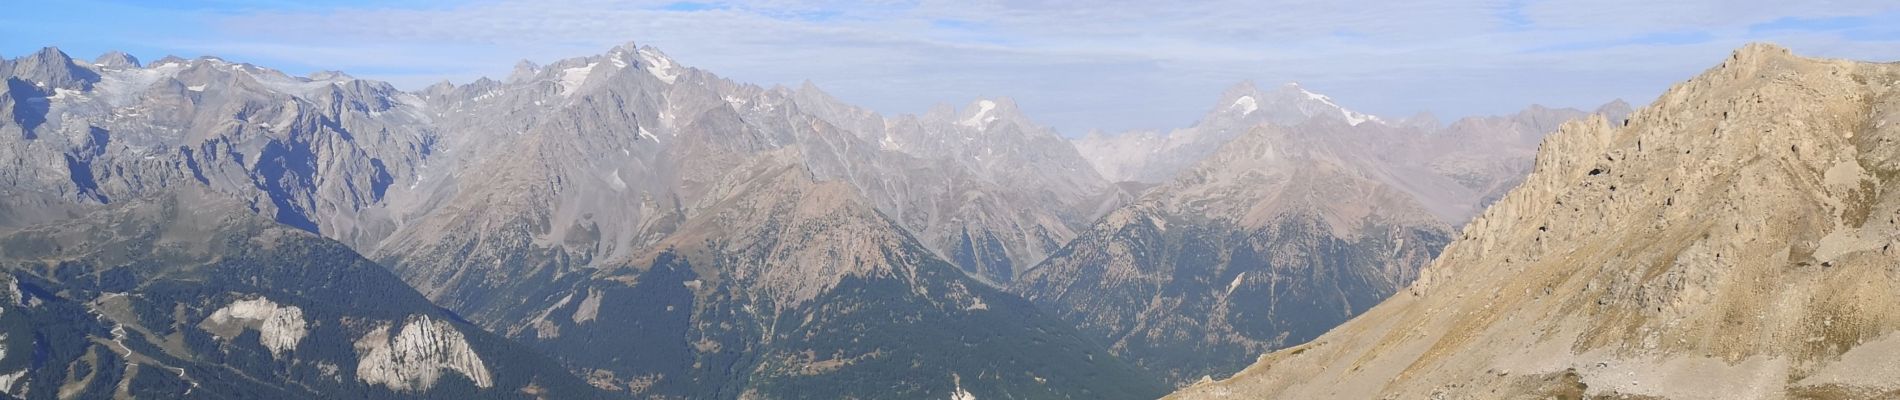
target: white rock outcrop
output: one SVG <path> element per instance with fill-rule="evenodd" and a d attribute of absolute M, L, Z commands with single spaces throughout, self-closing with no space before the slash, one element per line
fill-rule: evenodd
<path fill-rule="evenodd" d="M 301 340 L 308 335 L 307 323 L 300 308 L 295 306 L 281 305 L 264 298 L 237 301 L 214 312 L 205 322 L 206 329 L 216 334 L 220 332 L 210 327 L 237 324 L 259 331 L 259 343 L 270 350 L 274 357 L 280 357 L 296 349 Z"/>
<path fill-rule="evenodd" d="M 359 380 L 372 385 L 380 384 L 396 391 L 420 392 L 430 390 L 446 371 L 454 371 L 467 377 L 480 388 L 493 387 L 492 375 L 480 357 L 466 340 L 463 334 L 447 321 L 436 320 L 426 316 L 411 317 L 393 336 L 389 326 L 376 329 L 354 343 L 359 359 L 356 371 Z"/>

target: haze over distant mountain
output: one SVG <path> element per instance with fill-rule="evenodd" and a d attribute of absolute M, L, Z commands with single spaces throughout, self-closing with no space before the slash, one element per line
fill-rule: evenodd
<path fill-rule="evenodd" d="M 1361 149 L 1394 130 L 1370 124 L 1354 126 L 1335 120 L 1315 120 L 1288 129 L 1266 123 L 1222 146 L 1219 151 L 1170 182 L 1152 189 L 1134 204 L 1111 213 L 1054 256 L 1030 271 L 1012 288 L 1111 345 L 1113 351 L 1179 384 L 1205 375 L 1231 373 L 1261 353 L 1308 340 L 1365 309 L 1409 282 L 1449 239 L 1451 228 L 1429 212 L 1410 194 L 1385 182 L 1379 175 L 1392 173 Z"/>
<path fill-rule="evenodd" d="M 1199 124 L 1161 136 L 1148 133 L 1085 137 L 1074 142 L 1110 178 L 1169 173 L 1175 176 L 1146 190 L 1135 203 L 1109 214 L 1054 256 L 1033 269 L 1011 288 L 1105 341 L 1119 354 L 1177 383 L 1235 372 L 1260 353 L 1308 341 L 1408 284 L 1451 238 L 1454 228 L 1524 178 L 1539 139 L 1565 121 L 1589 115 L 1581 111 L 1533 106 L 1514 115 L 1464 118 L 1444 127 L 1428 114 L 1393 121 L 1350 111 L 1327 98 L 1290 83 L 1265 93 L 1244 82 L 1227 91 Z M 1628 106 L 1617 101 L 1601 108 L 1619 119 Z M 1183 159 L 1195 165 L 1173 173 Z"/>
<path fill-rule="evenodd" d="M 1545 140 L 1532 173 L 1524 183 L 1475 219 L 1409 289 L 1308 344 L 1273 353 L 1231 379 L 1187 388 L 1177 398 L 1545 398 L 1890 398 L 1900 391 L 1894 368 L 1897 294 L 1892 247 L 1900 205 L 1890 182 L 1900 164 L 1895 113 L 1900 109 L 1900 68 L 1886 64 L 1803 58 L 1771 45 L 1749 45 L 1701 75 L 1679 84 L 1621 124 L 1599 118 L 1569 123 Z"/>
<path fill-rule="evenodd" d="M 1114 135 L 1092 132 L 1082 138 L 1074 140 L 1077 149 L 1108 180 L 1118 182 L 1128 181 L 1157 183 L 1166 181 L 1211 154 L 1222 145 L 1262 123 L 1290 126 L 1317 119 L 1343 122 L 1349 125 L 1385 122 L 1378 117 L 1349 110 L 1335 103 L 1330 97 L 1309 91 L 1295 83 L 1289 83 L 1265 92 L 1250 82 L 1243 82 L 1225 90 L 1214 108 L 1192 126 L 1165 133 L 1137 131 Z"/>
<path fill-rule="evenodd" d="M 1096 131 L 1073 141 L 1077 149 L 1105 177 L 1126 187 L 1144 189 L 1171 179 L 1249 129 L 1262 123 L 1291 128 L 1312 121 L 1334 121 L 1353 128 L 1379 126 L 1408 131 L 1365 143 L 1364 151 L 1377 154 L 1376 158 L 1397 168 L 1388 183 L 1407 191 L 1447 223 L 1459 225 L 1511 187 L 1526 174 L 1539 139 L 1565 121 L 1584 117 L 1592 112 L 1532 106 L 1513 115 L 1465 117 L 1443 126 L 1435 117 L 1425 113 L 1396 121 L 1352 111 L 1327 97 L 1290 82 L 1270 91 L 1261 91 L 1248 81 L 1228 89 L 1206 115 L 1192 126 L 1166 133 L 1136 131 L 1111 136 Z M 1596 111 L 1618 119 L 1629 113 L 1627 104 L 1619 100 L 1604 105 Z"/>

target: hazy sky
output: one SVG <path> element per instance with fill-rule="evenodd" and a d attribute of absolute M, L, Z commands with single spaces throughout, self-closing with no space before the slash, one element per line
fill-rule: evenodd
<path fill-rule="evenodd" d="M 1089 130 L 1163 129 L 1190 124 L 1210 108 L 1223 88 L 1248 78 L 1266 87 L 1293 80 L 1361 111 L 1396 117 L 1429 110 L 1445 120 L 1466 115 L 1509 113 L 1533 103 L 1586 108 L 1620 97 L 1644 105 L 1666 87 L 1716 64 L 1731 50 L 1748 41 L 1770 41 L 1791 47 L 1799 54 L 1885 61 L 1900 60 L 1900 1 L 1701 0 L 1205 1 L 810 1 L 706 2 L 575 0 L 413 1 L 12 1 L 0 16 L 0 56 L 15 57 L 52 44 L 84 59 L 117 48 L 149 61 L 168 55 L 210 55 L 301 73 L 331 69 L 414 88 L 445 79 L 463 84 L 479 76 L 504 77 L 521 58 L 545 63 L 562 58 L 602 53 L 628 40 L 657 47 L 681 62 L 747 83 L 795 85 L 809 79 L 836 96 L 887 113 L 918 113 L 937 103 L 964 105 L 978 97 L 1012 96 L 1030 116 L 1075 137 Z"/>

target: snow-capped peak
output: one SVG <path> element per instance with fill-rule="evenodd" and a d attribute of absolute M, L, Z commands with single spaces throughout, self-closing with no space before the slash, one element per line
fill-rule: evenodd
<path fill-rule="evenodd" d="M 1309 100 L 1317 102 L 1329 108 L 1337 110 L 1345 121 L 1354 126 L 1367 122 L 1375 122 L 1385 124 L 1384 120 L 1376 116 L 1357 112 L 1344 108 L 1332 100 L 1329 96 L 1317 93 L 1307 90 L 1296 82 L 1288 82 L 1285 86 L 1286 88 L 1296 90 L 1303 95 Z"/>

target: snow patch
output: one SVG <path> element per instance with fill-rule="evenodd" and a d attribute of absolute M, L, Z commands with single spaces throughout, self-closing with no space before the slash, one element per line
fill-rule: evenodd
<path fill-rule="evenodd" d="M 895 140 L 893 136 L 887 132 L 880 142 L 881 149 L 895 151 L 900 151 L 901 147 Z"/>
<path fill-rule="evenodd" d="M 55 88 L 53 96 L 48 97 L 49 100 L 78 99 L 83 99 L 86 94 L 82 91 L 59 88 Z"/>
<path fill-rule="evenodd" d="M 563 69 L 560 79 L 560 94 L 564 96 L 570 96 L 582 86 L 590 75 L 593 70 L 599 63 L 595 62 L 582 67 Z"/>
<path fill-rule="evenodd" d="M 1384 121 L 1378 117 L 1349 110 L 1337 104 L 1328 96 L 1316 93 L 1301 88 L 1298 90 L 1309 99 L 1317 101 L 1339 111 L 1341 115 L 1349 124 L 1355 126 L 1367 122 L 1375 122 L 1384 123 Z"/>
<path fill-rule="evenodd" d="M 162 79 L 175 76 L 177 72 L 183 68 L 180 64 L 171 63 L 161 65 L 146 69 L 128 69 L 112 71 L 101 75 L 100 82 L 94 86 L 94 92 L 98 94 L 110 105 L 114 107 L 124 107 L 136 101 L 139 93 L 154 85 Z"/>
<path fill-rule="evenodd" d="M 986 127 L 990 123 L 995 121 L 998 118 L 989 114 L 996 106 L 995 102 L 988 100 L 979 100 L 976 105 L 979 110 L 968 118 L 959 122 L 962 125 L 981 129 Z"/>
<path fill-rule="evenodd" d="M 446 370 L 462 374 L 481 388 L 493 387 L 492 376 L 482 360 L 474 351 L 461 332 L 448 322 L 433 319 L 427 316 L 412 317 L 393 337 L 387 325 L 371 332 L 355 342 L 354 346 L 359 356 L 356 372 L 359 380 L 372 385 L 380 384 L 397 391 L 421 392 L 430 390 Z"/>
<path fill-rule="evenodd" d="M 310 81 L 292 78 L 269 75 L 258 76 L 254 75 L 255 80 L 275 92 L 299 96 L 307 96 L 319 90 L 341 83 L 347 82 L 350 80 L 338 81 Z"/>
<path fill-rule="evenodd" d="M 197 85 L 194 85 L 187 87 L 187 90 L 196 92 L 200 92 L 204 91 L 207 85 L 201 84 Z"/>
<path fill-rule="evenodd" d="M 638 50 L 638 55 L 645 65 L 646 71 L 662 81 L 669 84 L 674 83 L 679 75 L 678 67 L 673 62 L 673 61 L 662 54 L 649 48 L 643 48 Z"/>
<path fill-rule="evenodd" d="M 206 330 L 214 332 L 212 326 L 227 326 L 235 323 L 260 332 L 259 342 L 272 352 L 273 357 L 279 357 L 296 349 L 300 342 L 308 333 L 301 309 L 295 306 L 283 306 L 264 298 L 237 301 L 216 311 L 206 321 Z"/>
<path fill-rule="evenodd" d="M 1226 292 L 1226 296 L 1231 296 L 1234 291 L 1243 283 L 1246 272 L 1242 272 L 1236 276 L 1236 277 L 1230 284 Z"/>
<path fill-rule="evenodd" d="M 1230 109 L 1240 110 L 1240 111 L 1243 116 L 1248 115 L 1258 110 L 1258 105 L 1256 100 L 1251 96 L 1242 96 L 1235 101 L 1230 107 Z"/>

